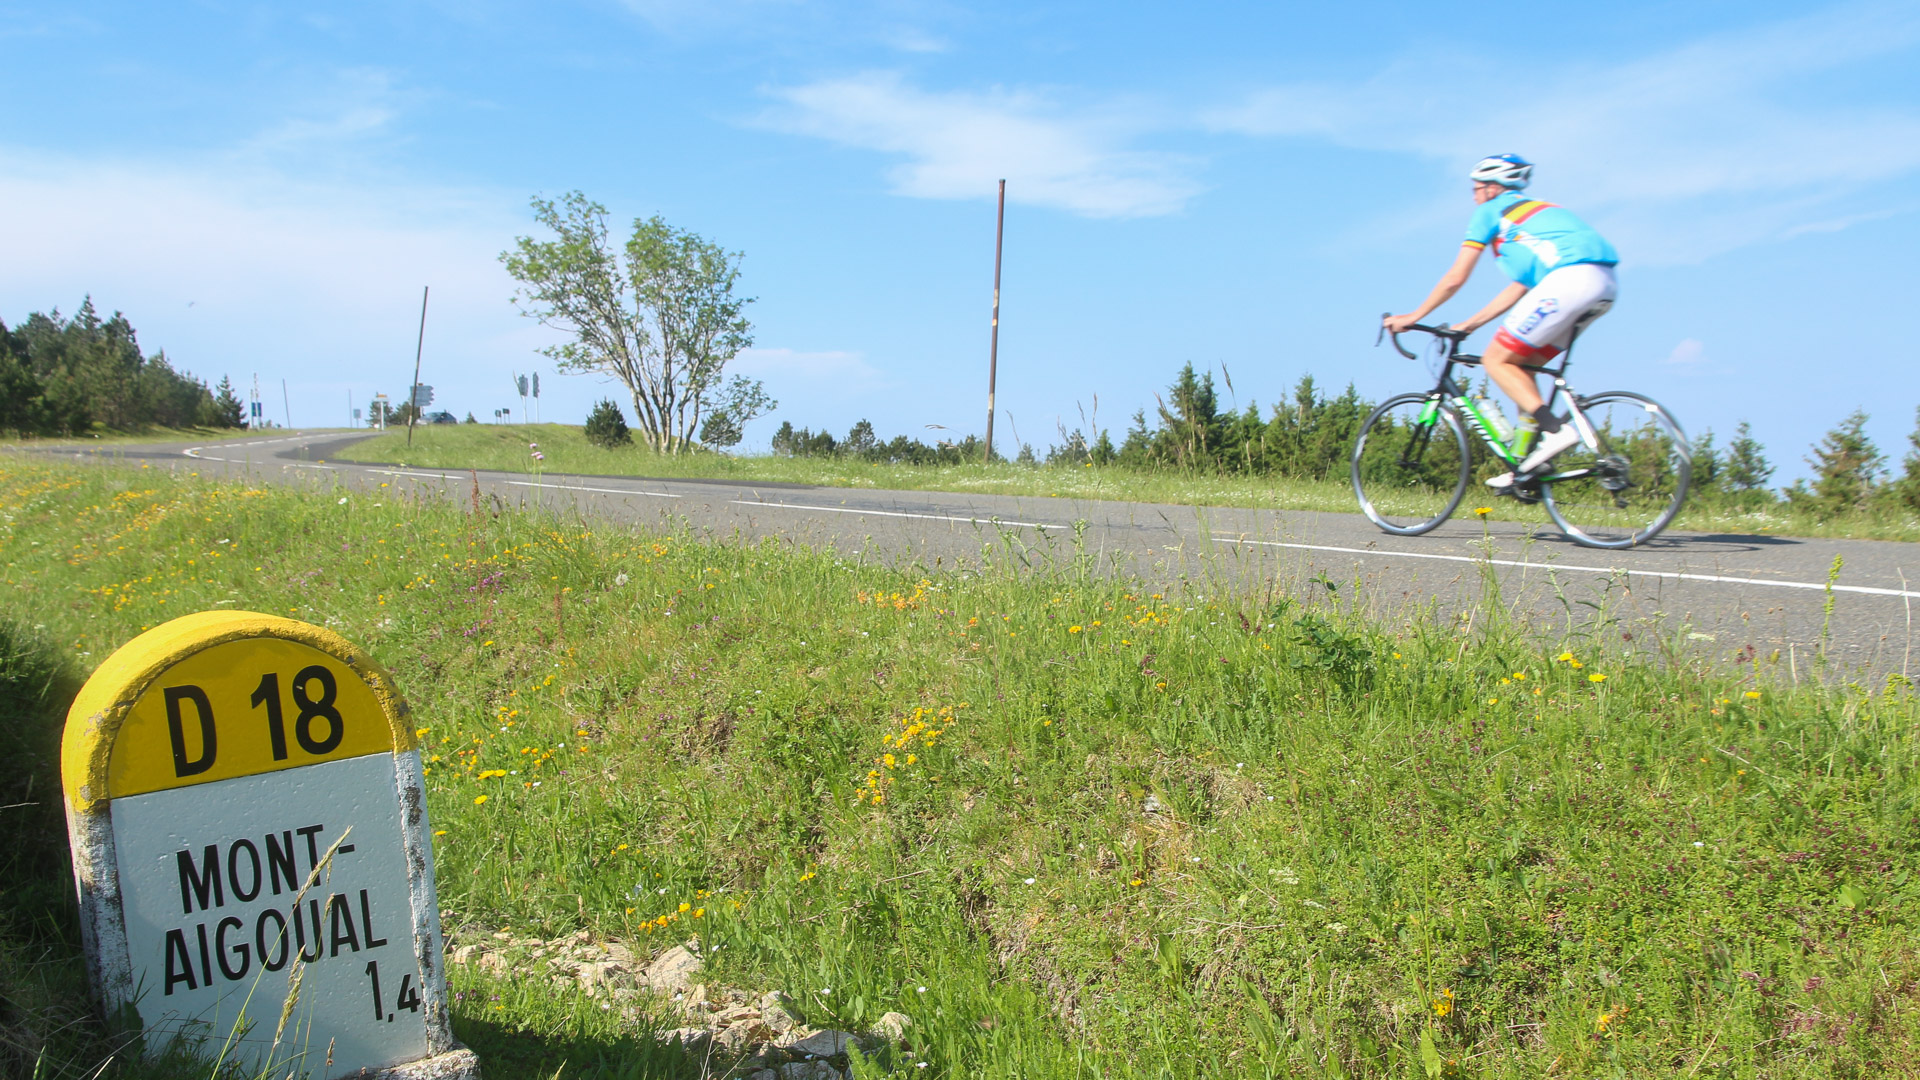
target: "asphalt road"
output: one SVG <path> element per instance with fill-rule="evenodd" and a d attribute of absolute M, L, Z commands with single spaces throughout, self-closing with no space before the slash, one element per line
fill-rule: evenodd
<path fill-rule="evenodd" d="M 105 462 L 120 461 L 304 485 L 377 490 L 379 484 L 458 500 L 485 499 L 655 528 L 689 527 L 712 539 L 775 537 L 864 559 L 924 564 L 930 571 L 991 561 L 1020 565 L 1075 562 L 1204 595 L 1228 590 L 1355 606 L 1389 622 L 1417 620 L 1458 629 L 1495 611 L 1549 634 L 1574 633 L 1610 650 L 1653 651 L 1704 661 L 1742 663 L 1750 656 L 1785 679 L 1814 678 L 1823 629 L 1827 625 L 1827 676 L 1878 680 L 1913 663 L 1913 609 L 1920 596 L 1920 544 L 1669 532 L 1641 550 L 1609 552 L 1577 547 L 1551 526 L 1456 520 L 1421 538 L 1384 535 L 1359 514 L 1190 507 L 1136 503 L 670 479 L 493 473 L 347 463 L 331 456 L 364 436 L 337 432 L 284 433 L 211 443 L 52 449 L 37 453 Z M 1844 565 L 1831 589 L 1826 578 L 1837 556 Z"/>

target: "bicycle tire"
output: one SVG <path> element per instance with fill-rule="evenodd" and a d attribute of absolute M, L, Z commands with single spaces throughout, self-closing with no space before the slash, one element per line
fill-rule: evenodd
<path fill-rule="evenodd" d="M 1464 424 L 1451 405 L 1426 393 L 1407 393 L 1386 400 L 1367 417 L 1356 438 L 1350 457 L 1350 474 L 1356 497 L 1364 514 L 1380 529 L 1393 535 L 1412 536 L 1427 533 L 1448 519 L 1459 505 L 1472 479 L 1472 446 Z M 1422 418 L 1430 407 L 1433 415 L 1422 426 Z M 1370 437 L 1376 449 L 1368 454 Z"/>
<path fill-rule="evenodd" d="M 1578 398 L 1582 413 L 1588 417 L 1600 446 L 1577 445 L 1553 462 L 1554 476 L 1571 472 L 1583 474 L 1565 479 L 1544 478 L 1540 484 L 1546 511 L 1570 539 L 1584 546 L 1618 551 L 1644 545 L 1666 528 L 1681 510 L 1691 485 L 1691 447 L 1680 425 L 1666 408 L 1647 396 L 1622 390 Z"/>

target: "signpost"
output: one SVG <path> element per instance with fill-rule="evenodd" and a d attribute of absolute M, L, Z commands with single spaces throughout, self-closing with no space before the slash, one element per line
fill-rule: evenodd
<path fill-rule="evenodd" d="M 89 974 L 105 1015 L 142 1033 L 150 1053 L 179 1037 L 261 1074 L 420 1080 L 478 1078 L 478 1058 L 452 1039 L 420 759 L 411 712 L 387 673 L 361 650 L 324 628 L 270 615 L 223 610 L 181 617 L 144 633 L 108 658 L 82 688 L 69 713 L 62 744 L 62 771 Z"/>

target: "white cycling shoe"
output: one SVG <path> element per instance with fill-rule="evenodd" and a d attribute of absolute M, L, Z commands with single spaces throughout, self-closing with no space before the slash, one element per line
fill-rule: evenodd
<path fill-rule="evenodd" d="M 1567 421 L 1555 432 L 1541 434 L 1531 453 L 1523 459 L 1516 472 L 1521 475 L 1528 476 L 1539 471 L 1554 457 L 1581 442 L 1581 436 L 1573 423 Z"/>
<path fill-rule="evenodd" d="M 1521 463 L 1517 470 L 1490 478 L 1484 483 L 1498 494 L 1512 494 L 1518 476 L 1525 476 L 1531 479 L 1531 474 L 1539 470 L 1552 458 L 1582 441 L 1578 432 L 1572 423 L 1566 423 L 1557 431 L 1541 435 L 1534 449 Z"/>

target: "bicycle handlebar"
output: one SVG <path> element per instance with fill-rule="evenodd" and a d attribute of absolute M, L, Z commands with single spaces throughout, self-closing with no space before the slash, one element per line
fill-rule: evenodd
<path fill-rule="evenodd" d="M 1420 324 L 1414 324 L 1407 329 L 1425 332 L 1439 338 L 1456 342 L 1464 341 L 1469 335 L 1468 331 L 1459 330 L 1443 325 L 1437 327 Z M 1394 349 L 1407 359 L 1418 359 L 1418 356 L 1401 345 L 1398 331 L 1391 334 Z M 1384 322 L 1392 313 L 1383 313 L 1380 331 L 1376 338 L 1376 347 L 1389 335 Z"/>

